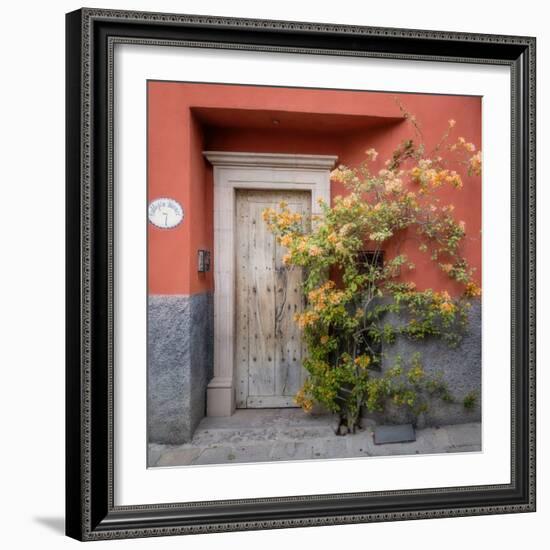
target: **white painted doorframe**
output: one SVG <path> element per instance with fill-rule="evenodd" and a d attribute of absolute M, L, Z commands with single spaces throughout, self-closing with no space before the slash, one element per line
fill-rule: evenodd
<path fill-rule="evenodd" d="M 313 215 L 320 214 L 319 199 L 330 202 L 330 172 L 338 159 L 334 155 L 300 155 L 206 151 L 204 155 L 214 168 L 214 254 L 213 258 L 214 274 L 214 376 L 207 387 L 207 416 L 231 416 L 235 409 L 236 378 L 235 373 L 235 290 L 236 286 L 235 261 L 235 213 L 237 189 L 288 190 L 311 191 L 311 211 Z"/>

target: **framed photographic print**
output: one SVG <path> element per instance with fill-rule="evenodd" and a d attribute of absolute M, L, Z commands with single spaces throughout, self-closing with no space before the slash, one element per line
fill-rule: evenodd
<path fill-rule="evenodd" d="M 88 540 L 535 511 L 535 38 L 87 9 L 67 14 L 67 535 Z"/>

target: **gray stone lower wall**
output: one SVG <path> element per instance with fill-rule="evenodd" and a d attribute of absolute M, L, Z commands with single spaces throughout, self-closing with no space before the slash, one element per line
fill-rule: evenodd
<path fill-rule="evenodd" d="M 178 295 L 150 295 L 148 303 L 148 367 L 147 408 L 148 442 L 162 444 L 181 444 L 190 440 L 196 427 L 205 414 L 206 400 L 206 387 L 213 374 L 213 301 L 212 292 L 186 296 Z"/>
<path fill-rule="evenodd" d="M 456 348 L 451 348 L 444 342 L 438 339 L 428 339 L 421 341 L 412 341 L 405 337 L 399 337 L 395 344 L 384 347 L 383 370 L 392 367 L 395 356 L 400 355 L 406 365 L 414 353 L 419 352 L 424 369 L 428 375 L 440 374 L 453 398 L 453 402 L 449 403 L 437 398 L 431 398 L 428 402 L 428 411 L 416 418 L 402 408 L 389 405 L 383 413 L 369 413 L 365 414 L 382 424 L 415 422 L 420 427 L 477 422 L 481 420 L 482 375 L 481 352 L 482 336 L 481 313 L 481 301 L 474 298 L 469 314 L 469 324 L 462 341 Z M 470 409 L 464 407 L 464 397 L 473 392 L 476 396 L 474 407 Z"/>

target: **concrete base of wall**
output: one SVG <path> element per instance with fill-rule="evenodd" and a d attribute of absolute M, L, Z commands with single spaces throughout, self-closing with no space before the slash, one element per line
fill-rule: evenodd
<path fill-rule="evenodd" d="M 207 386 L 213 375 L 213 301 L 211 292 L 189 296 L 153 296 L 149 297 L 148 320 L 148 442 L 156 444 L 179 445 L 190 441 L 196 428 L 206 413 L 206 396 Z M 416 419 L 406 410 L 389 404 L 383 413 L 366 413 L 379 424 L 402 423 L 414 422 L 419 427 L 479 422 L 481 418 L 481 304 L 479 300 L 474 300 L 469 315 L 469 326 L 462 342 L 457 348 L 450 348 L 440 340 L 412 341 L 401 337 L 395 344 L 384 349 L 385 357 L 383 369 L 392 367 L 394 358 L 399 355 L 407 362 L 415 352 L 420 352 L 425 371 L 432 375 L 440 373 L 454 399 L 453 403 L 444 402 L 440 399 L 430 399 L 428 411 Z M 476 395 L 474 407 L 470 409 L 465 408 L 463 402 L 465 396 L 472 393 Z"/>
<path fill-rule="evenodd" d="M 173 444 L 181 444 L 190 440 L 196 427 L 205 414 L 206 387 L 213 374 L 213 302 L 211 292 L 187 296 L 150 296 L 148 304 L 148 377 L 147 401 L 148 443 Z"/>
<path fill-rule="evenodd" d="M 419 427 L 479 422 L 481 418 L 481 337 L 481 302 L 477 299 L 471 302 L 472 306 L 469 312 L 469 324 L 461 344 L 455 348 L 451 348 L 444 342 L 438 339 L 428 339 L 421 341 L 412 341 L 404 337 L 399 337 L 396 343 L 383 349 L 386 356 L 382 370 L 393 367 L 393 359 L 399 354 L 406 364 L 415 352 L 421 353 L 421 362 L 427 374 L 434 375 L 439 372 L 454 400 L 451 404 L 438 398 L 430 399 L 428 411 L 415 418 L 403 408 L 398 408 L 390 404 L 383 413 L 366 413 L 380 424 L 385 423 L 400 423 L 415 422 Z M 470 409 L 465 408 L 463 402 L 465 396 L 472 393 L 476 396 L 474 406 Z"/>

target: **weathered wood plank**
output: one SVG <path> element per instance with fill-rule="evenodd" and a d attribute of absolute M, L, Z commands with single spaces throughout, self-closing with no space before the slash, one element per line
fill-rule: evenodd
<path fill-rule="evenodd" d="M 276 395 L 293 397 L 300 388 L 304 379 L 302 366 L 302 347 L 300 331 L 294 319 L 294 315 L 302 311 L 302 295 L 300 287 L 302 280 L 302 269 L 295 267 L 288 269 L 284 266 L 282 259 L 287 249 L 278 244 L 276 248 L 276 263 L 277 283 L 276 306 L 276 386 L 275 391 Z M 309 212 L 309 206 L 310 198 L 308 193 L 287 193 L 284 199 L 288 204 L 290 209 L 306 216 Z"/>
<path fill-rule="evenodd" d="M 236 290 L 235 346 L 236 404 L 237 408 L 246 408 L 248 395 L 249 335 L 248 308 L 249 296 L 248 274 L 249 260 L 248 254 L 249 240 L 249 221 L 248 202 L 245 198 L 246 191 L 239 191 L 237 195 L 236 208 L 236 254 L 235 258 Z"/>
<path fill-rule="evenodd" d="M 296 408 L 293 396 L 285 396 L 275 395 L 273 396 L 249 396 L 247 400 L 247 408 Z"/>
<path fill-rule="evenodd" d="M 260 396 L 274 395 L 275 386 L 275 316 L 274 267 L 275 239 L 273 235 L 268 229 L 262 218 L 262 211 L 271 204 L 265 201 L 251 201 L 249 196 L 250 229 L 249 238 L 249 318 L 250 322 L 249 341 L 249 395 Z"/>

